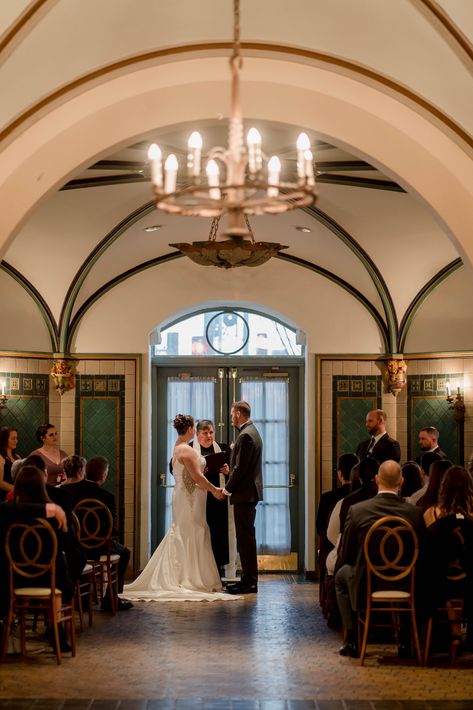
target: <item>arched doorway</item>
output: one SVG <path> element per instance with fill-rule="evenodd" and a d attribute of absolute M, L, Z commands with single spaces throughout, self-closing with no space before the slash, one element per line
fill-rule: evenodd
<path fill-rule="evenodd" d="M 304 477 L 302 473 L 304 442 L 304 354 L 303 337 L 295 328 L 274 318 L 247 308 L 243 309 L 233 306 L 203 309 L 169 323 L 159 333 L 152 348 L 152 404 L 153 458 L 151 540 L 153 549 L 163 536 L 171 521 L 171 501 L 173 478 L 168 469 L 175 438 L 172 421 L 177 412 L 191 413 L 196 419 L 204 418 L 214 420 L 217 440 L 231 446 L 237 433 L 231 425 L 229 413 L 232 401 L 244 398 L 252 406 L 252 417 L 264 440 L 264 501 L 258 505 L 256 525 L 260 569 L 299 571 L 304 557 Z"/>

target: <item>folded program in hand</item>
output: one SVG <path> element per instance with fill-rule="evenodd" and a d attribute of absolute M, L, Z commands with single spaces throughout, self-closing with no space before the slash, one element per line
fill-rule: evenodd
<path fill-rule="evenodd" d="M 212 453 L 205 456 L 206 466 L 210 474 L 218 473 L 223 465 L 228 462 L 227 453 L 223 452 Z"/>

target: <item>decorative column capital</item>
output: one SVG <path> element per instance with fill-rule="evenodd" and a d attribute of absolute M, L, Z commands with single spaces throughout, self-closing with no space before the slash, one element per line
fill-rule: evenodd
<path fill-rule="evenodd" d="M 401 354 L 401 356 L 395 358 L 391 358 L 384 361 L 387 380 L 387 386 L 388 390 L 395 398 L 406 385 L 407 381 L 406 375 L 407 369 L 407 364 Z"/>
<path fill-rule="evenodd" d="M 54 364 L 51 370 L 50 374 L 54 382 L 56 391 L 62 396 L 65 392 L 74 388 L 75 363 L 73 360 L 69 360 L 63 357 L 59 357 L 54 360 Z"/>

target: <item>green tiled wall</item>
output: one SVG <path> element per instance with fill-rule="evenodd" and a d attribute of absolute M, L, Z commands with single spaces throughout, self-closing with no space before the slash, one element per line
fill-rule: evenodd
<path fill-rule="evenodd" d="M 109 474 L 104 487 L 116 496 L 119 531 L 123 535 L 124 513 L 124 420 L 125 380 L 124 376 L 107 375 L 95 376 L 84 375 L 76 377 L 77 396 L 76 401 L 76 451 L 87 458 L 98 455 L 105 456 L 110 464 Z"/>
<path fill-rule="evenodd" d="M 359 443 L 368 437 L 365 425 L 366 414 L 371 410 L 381 407 L 382 377 L 374 375 L 357 375 L 343 376 L 333 376 L 332 392 L 333 396 L 332 448 L 333 454 L 333 485 L 336 486 L 336 465 L 339 455 L 346 453 L 355 452 Z"/>
<path fill-rule="evenodd" d="M 9 373 L 0 373 L 0 379 L 6 382 L 5 391 L 7 398 L 6 406 L 0 410 L 0 427 L 9 426 L 17 428 L 19 441 L 17 452 L 20 456 L 24 457 L 39 446 L 34 433 L 40 425 L 48 420 L 49 400 L 49 376 L 37 374 Z"/>
<path fill-rule="evenodd" d="M 413 460 L 421 453 L 418 444 L 418 434 L 420 429 L 427 426 L 435 426 L 440 432 L 439 445 L 451 461 L 459 464 L 463 464 L 463 424 L 458 428 L 446 397 L 446 382 L 458 380 L 463 375 L 455 374 L 432 375 L 417 375 L 408 377 L 408 457 Z"/>

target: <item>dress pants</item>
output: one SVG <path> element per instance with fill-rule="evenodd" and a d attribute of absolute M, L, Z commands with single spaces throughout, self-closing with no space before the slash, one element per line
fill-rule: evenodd
<path fill-rule="evenodd" d="M 350 589 L 353 584 L 354 578 L 354 569 L 351 565 L 344 564 L 337 572 L 335 576 L 335 586 L 337 602 L 343 625 L 347 632 L 353 631 L 355 624 L 354 622 L 355 612 L 352 607 L 350 593 Z"/>
<path fill-rule="evenodd" d="M 255 528 L 255 519 L 257 502 L 249 503 L 233 503 L 236 536 L 237 540 L 237 547 L 240 559 L 242 570 L 242 581 L 245 585 L 252 586 L 257 585 L 257 554 Z"/>

